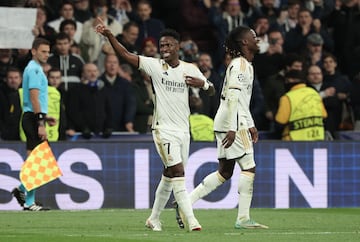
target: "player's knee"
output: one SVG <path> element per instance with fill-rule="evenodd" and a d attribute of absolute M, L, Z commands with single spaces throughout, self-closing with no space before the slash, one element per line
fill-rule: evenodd
<path fill-rule="evenodd" d="M 233 170 L 221 170 L 223 171 L 219 171 L 220 175 L 226 180 L 228 180 L 232 177 L 233 173 Z"/>
<path fill-rule="evenodd" d="M 165 170 L 164 168 L 164 172 L 163 174 L 167 177 L 173 178 L 174 177 L 184 177 L 184 168 L 182 164 L 181 163 L 170 167 L 167 167 Z"/>

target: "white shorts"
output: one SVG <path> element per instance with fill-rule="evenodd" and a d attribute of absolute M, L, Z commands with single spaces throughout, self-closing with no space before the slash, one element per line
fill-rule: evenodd
<path fill-rule="evenodd" d="M 235 159 L 239 164 L 242 170 L 246 170 L 255 167 L 255 163 L 253 153 L 253 145 L 251 135 L 249 131 L 245 129 L 239 131 L 237 131 L 235 139 L 233 143 L 230 147 L 225 149 L 222 144 L 222 140 L 226 137 L 226 133 L 221 133 L 217 132 L 215 133 L 217 142 L 217 149 L 218 159 L 228 159 L 226 160 Z"/>
<path fill-rule="evenodd" d="M 183 163 L 185 167 L 189 154 L 190 136 L 189 132 L 174 131 L 166 130 L 159 130 L 157 129 L 152 131 L 153 139 L 158 153 L 161 158 L 163 163 L 165 167 L 170 167 L 178 164 Z"/>

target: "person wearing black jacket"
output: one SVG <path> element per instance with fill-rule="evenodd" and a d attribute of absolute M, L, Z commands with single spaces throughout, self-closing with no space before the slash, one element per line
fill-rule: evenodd
<path fill-rule="evenodd" d="M 99 73 L 97 66 L 91 62 L 84 65 L 82 76 L 82 82 L 70 90 L 69 89 L 68 102 L 67 104 L 69 127 L 78 132 L 82 132 L 82 136 L 86 139 L 90 139 L 93 135 L 97 135 L 101 134 L 105 138 L 111 137 L 112 129 L 111 123 L 112 117 L 110 102 L 108 92 L 103 81 L 98 79 Z"/>
<path fill-rule="evenodd" d="M 0 87 L 0 131 L 1 139 L 6 140 L 20 140 L 19 131 L 20 120 L 22 113 L 22 109 L 20 103 L 20 98 L 18 90 L 21 85 L 22 79 L 20 70 L 14 67 L 10 67 L 7 72 L 6 76 L 5 81 Z"/>

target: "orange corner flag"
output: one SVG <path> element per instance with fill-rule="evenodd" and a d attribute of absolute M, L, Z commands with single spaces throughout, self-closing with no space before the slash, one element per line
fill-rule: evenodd
<path fill-rule="evenodd" d="M 32 151 L 23 165 L 20 172 L 20 179 L 22 183 L 28 191 L 30 191 L 43 185 L 61 176 L 62 172 L 58 166 L 55 158 L 47 141 L 45 141 L 38 145 Z"/>

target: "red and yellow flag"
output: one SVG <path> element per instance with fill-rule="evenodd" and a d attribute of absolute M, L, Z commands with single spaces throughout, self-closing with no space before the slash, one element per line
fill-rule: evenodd
<path fill-rule="evenodd" d="M 45 141 L 34 148 L 23 165 L 20 172 L 20 179 L 22 183 L 28 191 L 30 191 L 43 185 L 61 176 L 62 172 L 58 166 L 55 158 L 47 141 Z"/>

